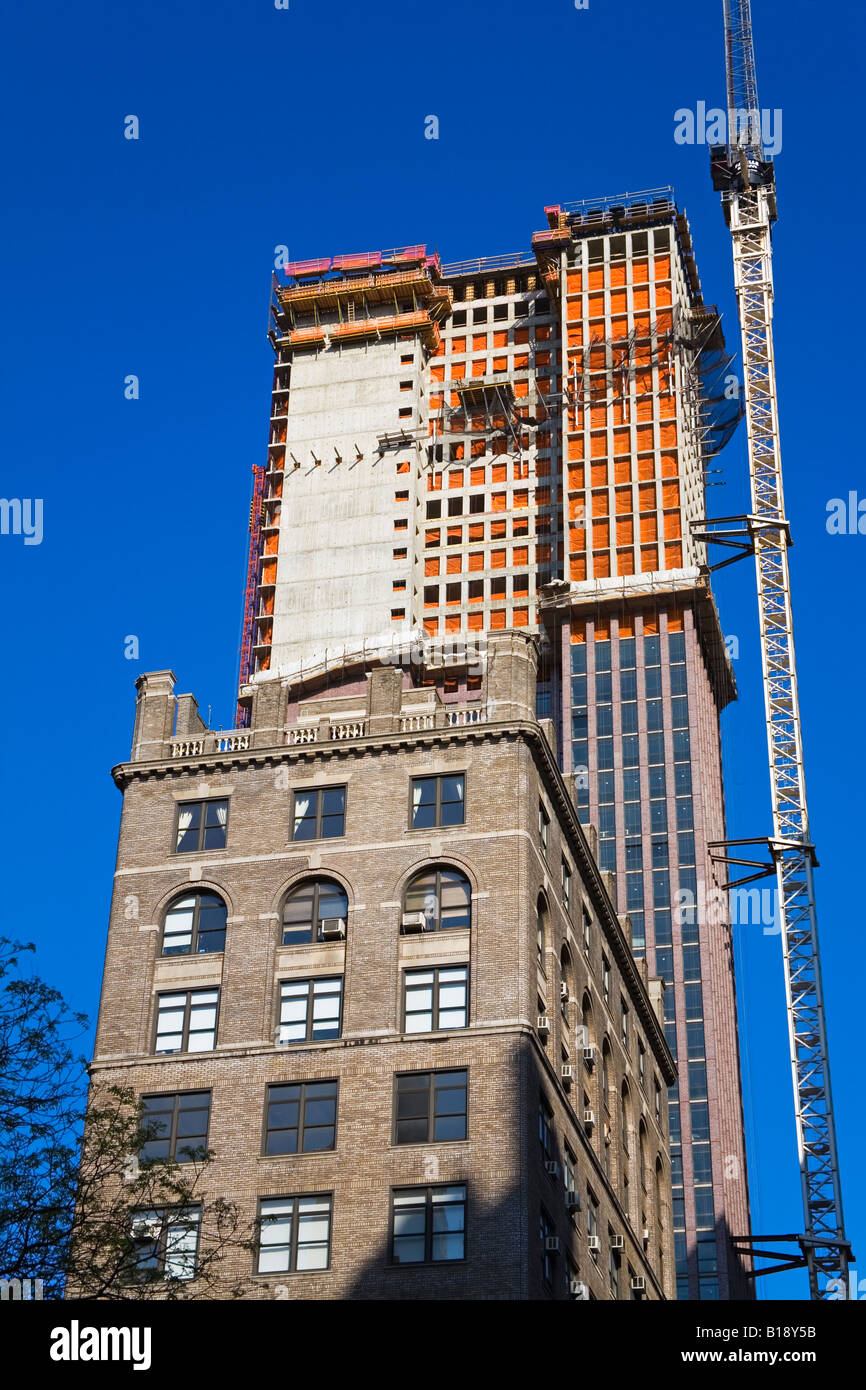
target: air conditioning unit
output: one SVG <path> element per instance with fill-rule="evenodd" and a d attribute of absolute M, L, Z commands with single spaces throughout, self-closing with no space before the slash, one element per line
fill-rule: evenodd
<path fill-rule="evenodd" d="M 588 1249 L 592 1252 L 599 1252 L 601 1248 L 600 1238 L 596 1235 L 588 1235 Z"/>
<path fill-rule="evenodd" d="M 641 1293 L 645 1292 L 646 1286 L 645 1278 L 641 1276 L 635 1276 L 630 1281 L 630 1290 Z"/>
<path fill-rule="evenodd" d="M 649 1228 L 644 1228 L 642 1234 L 642 1241 L 645 1249 L 649 1245 L 651 1236 Z"/>
<path fill-rule="evenodd" d="M 589 1301 L 589 1290 L 586 1284 L 576 1279 L 569 1280 L 569 1292 L 572 1299 L 579 1301 Z"/>
<path fill-rule="evenodd" d="M 428 920 L 426 916 L 423 912 L 417 911 L 402 914 L 402 932 L 407 934 L 424 931 L 426 929 Z"/>
<path fill-rule="evenodd" d="M 574 1069 L 572 1065 L 564 1063 L 561 1067 L 561 1081 L 566 1089 L 570 1089 L 574 1079 Z"/>
<path fill-rule="evenodd" d="M 563 981 L 560 987 L 560 998 L 562 1002 L 567 1002 L 570 996 L 567 983 Z"/>
<path fill-rule="evenodd" d="M 623 1250 L 625 1245 L 624 1238 L 622 1234 L 612 1234 L 610 1239 L 611 1249 L 614 1250 Z"/>
<path fill-rule="evenodd" d="M 580 1194 L 576 1190 L 572 1189 L 566 1192 L 565 1197 L 565 1203 L 566 1207 L 569 1212 L 579 1212 L 582 1208 L 582 1202 Z"/>
<path fill-rule="evenodd" d="M 593 1067 L 595 1062 L 595 1047 L 591 1045 L 583 1047 L 583 1056 L 585 1064 L 590 1071 Z"/>
<path fill-rule="evenodd" d="M 162 1230 L 162 1218 L 151 1216 L 134 1216 L 131 1223 L 131 1233 L 134 1240 L 155 1240 L 159 1238 Z"/>
<path fill-rule="evenodd" d="M 550 1023 L 549 1016 L 545 1014 L 541 1014 L 537 1016 L 537 1031 L 543 1036 L 547 1037 L 550 1033 Z"/>
<path fill-rule="evenodd" d="M 546 1236 L 544 1242 L 544 1246 L 545 1252 L 554 1253 L 560 1253 L 561 1245 L 559 1238 L 555 1236 Z"/>
<path fill-rule="evenodd" d="M 344 919 L 336 918 L 328 918 L 321 921 L 321 935 L 323 940 L 335 940 L 345 938 L 346 932 L 346 924 Z"/>
<path fill-rule="evenodd" d="M 545 1163 L 545 1169 L 548 1175 L 555 1178 L 559 1173 L 559 1164 L 554 1160 L 547 1160 Z"/>
<path fill-rule="evenodd" d="M 595 1124 L 595 1117 L 594 1112 L 590 1109 L 584 1109 L 583 1116 L 583 1122 L 586 1128 L 592 1128 Z"/>

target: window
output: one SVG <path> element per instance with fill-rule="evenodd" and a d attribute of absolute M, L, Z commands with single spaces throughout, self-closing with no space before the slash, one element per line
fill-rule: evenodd
<path fill-rule="evenodd" d="M 407 1034 L 467 1027 L 468 981 L 468 967 L 448 968 L 441 967 L 428 970 L 405 971 L 404 997 L 405 1029 Z"/>
<path fill-rule="evenodd" d="M 467 1136 L 467 1092 L 468 1074 L 466 1070 L 403 1074 L 395 1076 L 395 1114 L 394 1143 L 399 1145 L 443 1141 L 465 1140 Z"/>
<path fill-rule="evenodd" d="M 330 1195 L 317 1195 L 262 1199 L 259 1210 L 259 1246 L 257 1274 L 298 1272 L 327 1269 L 330 1262 L 330 1248 L 332 1199 Z"/>
<path fill-rule="evenodd" d="M 583 943 L 585 954 L 589 956 L 591 948 L 591 916 L 584 905 L 582 912 Z"/>
<path fill-rule="evenodd" d="M 466 876 L 456 869 L 436 868 L 419 874 L 412 878 L 406 888 L 404 906 L 405 913 L 423 913 L 427 930 L 438 929 L 469 928 L 471 919 L 471 886 Z"/>
<path fill-rule="evenodd" d="M 586 1221 L 587 1236 L 591 1239 L 598 1237 L 598 1201 L 590 1188 L 587 1188 Z M 598 1258 L 598 1251 L 594 1250 L 591 1252 L 594 1259 Z"/>
<path fill-rule="evenodd" d="M 602 956 L 602 992 L 604 1001 L 609 1007 L 610 1001 L 611 969 L 607 958 Z"/>
<path fill-rule="evenodd" d="M 654 1111 L 656 1122 L 661 1123 L 661 1088 L 657 1078 L 654 1078 Z"/>
<path fill-rule="evenodd" d="M 441 826 L 462 825 L 464 821 L 464 775 L 457 774 L 412 779 L 411 829 L 417 829 Z"/>
<path fill-rule="evenodd" d="M 348 898 L 344 889 L 336 882 L 326 879 L 307 879 L 291 892 L 286 900 L 283 911 L 282 945 L 291 945 L 324 940 L 323 924 L 333 921 L 341 921 L 345 927 L 348 910 Z"/>
<path fill-rule="evenodd" d="M 549 832 L 550 818 L 543 804 L 539 801 L 538 822 L 538 828 L 539 838 L 544 855 L 547 857 Z"/>
<path fill-rule="evenodd" d="M 542 1276 L 545 1284 L 552 1289 L 554 1281 L 555 1253 L 547 1248 L 547 1242 L 554 1234 L 553 1222 L 542 1207 L 540 1214 L 539 1232 L 542 1266 Z"/>
<path fill-rule="evenodd" d="M 131 1235 L 134 1248 L 135 1278 L 145 1283 L 163 1279 L 189 1280 L 195 1277 L 201 1209 L 196 1206 L 181 1208 L 158 1208 L 136 1211 L 131 1214 Z"/>
<path fill-rule="evenodd" d="M 220 799 L 197 802 L 181 803 L 178 807 L 175 851 L 179 853 L 221 849 L 226 845 L 228 799 Z"/>
<path fill-rule="evenodd" d="M 624 1047 L 628 1052 L 629 1046 L 630 1012 L 627 1004 L 621 995 L 620 1006 L 621 1004 L 621 1039 Z"/>
<path fill-rule="evenodd" d="M 208 1090 L 191 1092 L 145 1095 L 141 1099 L 144 1140 L 139 1157 L 142 1163 L 157 1160 L 191 1161 L 202 1156 L 207 1147 L 211 1094 Z"/>
<path fill-rule="evenodd" d="M 642 1088 L 645 1086 L 646 1072 L 646 1051 L 642 1041 L 638 1040 L 638 1075 L 640 1084 Z"/>
<path fill-rule="evenodd" d="M 537 904 L 537 961 L 542 966 L 546 947 L 546 912 L 543 898 L 539 897 Z"/>
<path fill-rule="evenodd" d="M 344 836 L 345 813 L 345 787 L 332 787 L 306 791 L 295 791 L 293 795 L 293 810 L 292 841 L 298 841 Z"/>
<path fill-rule="evenodd" d="M 278 1041 L 282 1044 L 339 1038 L 341 1029 L 342 976 L 312 980 L 283 980 L 280 985 L 280 1009 Z"/>
<path fill-rule="evenodd" d="M 620 1295 L 619 1286 L 620 1264 L 620 1256 L 618 1251 L 609 1247 L 608 1265 L 609 1285 L 612 1299 L 618 1299 Z"/>
<path fill-rule="evenodd" d="M 196 892 L 174 900 L 166 913 L 164 929 L 162 954 L 166 956 L 217 952 L 224 951 L 227 913 L 225 903 L 217 894 L 206 892 Z"/>
<path fill-rule="evenodd" d="M 539 1141 L 544 1162 L 551 1162 L 555 1159 L 553 1129 L 553 1116 L 552 1111 L 545 1099 L 541 1097 L 539 1101 L 538 1122 Z"/>
<path fill-rule="evenodd" d="M 338 1081 L 332 1081 L 269 1085 L 267 1089 L 266 1110 L 265 1154 L 276 1155 L 323 1151 L 335 1148 L 335 1137 Z"/>
<path fill-rule="evenodd" d="M 485 512 L 485 495 L 480 493 L 470 495 L 469 500 L 469 507 L 468 509 L 470 514 L 477 514 Z"/>
<path fill-rule="evenodd" d="M 394 1189 L 392 1195 L 392 1260 L 394 1264 L 406 1264 L 463 1260 L 465 1255 L 466 1185 L 459 1185 Z"/>
<path fill-rule="evenodd" d="M 154 1052 L 159 1053 L 212 1051 L 215 1046 L 219 993 L 219 989 L 203 989 L 158 995 L 156 1034 Z"/>
<path fill-rule="evenodd" d="M 577 1188 L 577 1160 L 574 1154 L 566 1143 L 564 1147 L 564 1173 L 563 1178 L 565 1193 L 571 1193 L 576 1192 Z"/>
<path fill-rule="evenodd" d="M 571 914 L 572 871 L 566 859 L 562 857 L 561 866 L 562 900 L 567 912 Z"/>

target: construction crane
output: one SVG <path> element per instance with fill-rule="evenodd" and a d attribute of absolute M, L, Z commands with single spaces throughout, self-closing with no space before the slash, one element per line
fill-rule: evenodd
<path fill-rule="evenodd" d="M 774 166 L 763 150 L 749 0 L 723 0 L 727 75 L 727 144 L 711 147 L 711 171 L 731 234 L 744 372 L 744 400 L 751 489 L 751 515 L 697 523 L 700 537 L 755 554 L 773 814 L 773 836 L 769 839 L 730 841 L 716 847 L 718 859 L 758 869 L 741 882 L 776 873 L 805 1229 L 800 1235 L 733 1237 L 740 1253 L 783 1262 L 754 1272 L 758 1275 L 805 1266 L 812 1300 L 847 1298 L 850 1248 L 845 1236 L 820 965 L 813 871 L 817 862 L 809 831 L 787 552 L 791 541 L 784 505 L 772 328 L 773 297 L 771 228 L 777 217 Z M 766 859 L 745 858 L 746 846 L 763 846 Z M 800 1253 L 762 1248 L 767 1245 L 797 1244 Z"/>

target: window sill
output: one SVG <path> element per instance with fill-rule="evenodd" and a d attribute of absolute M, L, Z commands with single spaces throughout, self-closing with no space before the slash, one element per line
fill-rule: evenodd
<path fill-rule="evenodd" d="M 336 1154 L 336 1147 L 332 1148 L 312 1151 L 303 1151 L 296 1153 L 274 1154 L 260 1154 L 256 1156 L 257 1162 L 280 1162 L 285 1160 L 306 1159 Z"/>

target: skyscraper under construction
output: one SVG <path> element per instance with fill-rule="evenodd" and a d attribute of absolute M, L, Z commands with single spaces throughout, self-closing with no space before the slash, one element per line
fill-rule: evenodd
<path fill-rule="evenodd" d="M 492 633 L 518 631 L 535 640 L 538 653 L 537 717 L 552 723 L 560 766 L 583 824 L 593 826 L 599 866 L 631 931 L 631 948 L 664 983 L 664 1027 L 680 1078 L 669 1094 L 676 1294 L 703 1299 L 749 1297 L 750 1287 L 727 1239 L 748 1232 L 749 1216 L 731 928 L 712 910 L 724 881 L 711 852 L 725 837 L 719 716 L 736 691 L 710 584 L 703 541 L 708 463 L 732 423 L 712 400 L 726 361 L 717 312 L 703 302 L 687 222 L 667 189 L 635 197 L 551 207 L 528 252 L 445 265 L 424 246 L 290 263 L 275 277 L 271 339 L 276 354 L 267 463 L 255 470 L 238 722 L 243 728 L 255 700 L 279 683 L 287 742 L 316 741 L 319 726 L 298 716 L 318 697 L 330 707 L 332 738 L 368 732 L 354 716 L 334 723 L 342 699 L 350 715 L 373 670 L 398 667 L 404 691 L 426 688 L 461 723 L 495 720 L 486 668 Z"/>

